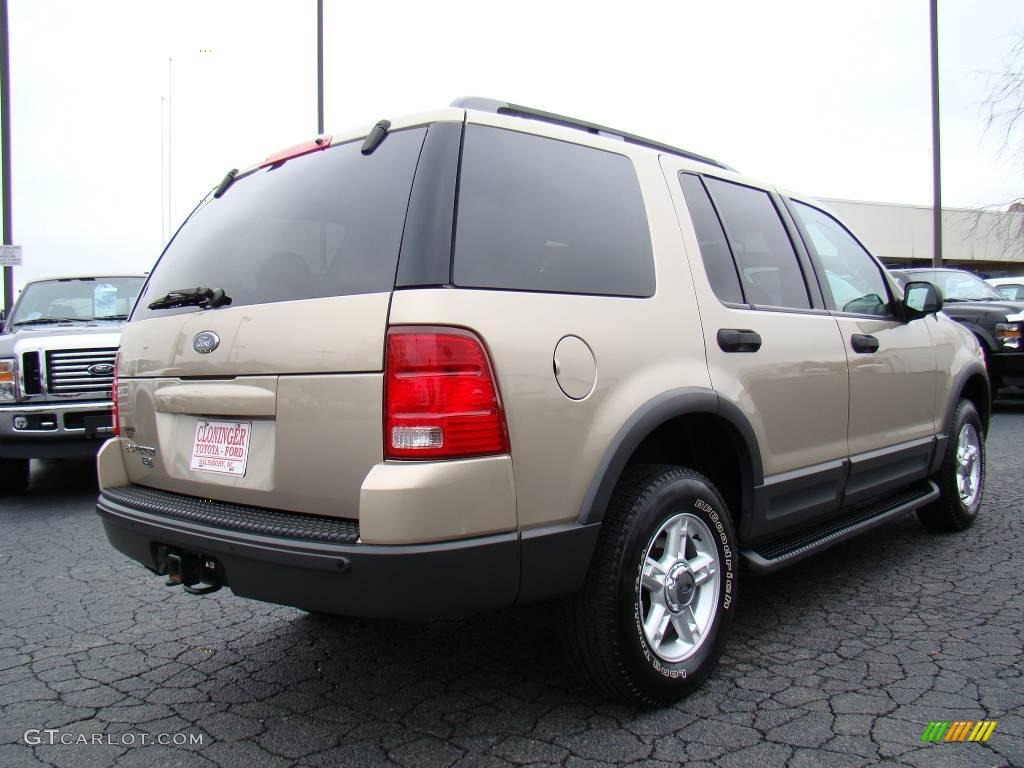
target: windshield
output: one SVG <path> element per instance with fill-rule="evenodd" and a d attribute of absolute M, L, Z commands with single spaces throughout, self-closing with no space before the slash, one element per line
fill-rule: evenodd
<path fill-rule="evenodd" d="M 968 272 L 956 271 L 916 271 L 911 273 L 906 273 L 905 280 L 912 281 L 924 281 L 931 282 L 939 288 L 945 301 L 1005 301 L 1005 297 L 980 278 Z"/>
<path fill-rule="evenodd" d="M 209 197 L 196 210 L 170 244 L 155 268 L 134 315 L 135 320 L 201 310 L 205 303 L 194 299 L 187 302 L 159 301 L 175 292 L 195 291 L 197 287 L 223 291 L 230 307 L 389 291 L 393 290 L 404 222 L 415 168 L 426 130 L 421 128 L 392 132 L 372 154 L 362 155 L 360 141 L 340 144 L 258 170 L 235 181 L 220 198 Z"/>
<path fill-rule="evenodd" d="M 11 326 L 39 323 L 70 322 L 123 319 L 129 315 L 142 288 L 145 277 L 105 277 L 101 278 L 71 278 L 33 282 L 26 286 L 17 303 L 11 322 Z"/>

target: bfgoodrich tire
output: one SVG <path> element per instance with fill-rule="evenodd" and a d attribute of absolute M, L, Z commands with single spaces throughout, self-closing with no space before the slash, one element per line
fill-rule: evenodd
<path fill-rule="evenodd" d="M 588 683 L 609 695 L 650 706 L 668 704 L 696 689 L 712 673 L 722 651 L 736 605 L 738 582 L 738 551 L 731 517 L 719 492 L 707 478 L 691 469 L 664 465 L 631 466 L 620 481 L 606 515 L 587 579 L 580 593 L 569 602 L 564 619 L 564 639 L 570 662 Z"/>
<path fill-rule="evenodd" d="M 985 435 L 980 417 L 973 403 L 965 399 L 959 401 L 953 416 L 951 428 L 940 470 L 933 479 L 940 488 L 940 499 L 917 512 L 919 519 L 927 529 L 939 531 L 960 531 L 970 527 L 976 518 L 981 504 L 985 479 Z"/>

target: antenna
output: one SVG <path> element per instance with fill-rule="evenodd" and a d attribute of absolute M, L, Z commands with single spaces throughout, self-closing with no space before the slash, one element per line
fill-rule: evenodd
<path fill-rule="evenodd" d="M 166 128 L 165 123 L 165 97 L 161 96 L 160 102 L 161 110 L 160 114 L 161 140 L 160 148 L 161 156 L 161 246 L 167 241 L 166 231 L 166 176 L 165 153 Z"/>

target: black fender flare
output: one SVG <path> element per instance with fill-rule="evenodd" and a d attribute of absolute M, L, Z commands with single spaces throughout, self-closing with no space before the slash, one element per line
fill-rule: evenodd
<path fill-rule="evenodd" d="M 723 418 L 734 429 L 730 436 L 742 458 L 741 464 L 743 506 L 748 510 L 752 508 L 753 488 L 763 483 L 763 469 L 756 435 L 749 421 L 737 405 L 709 388 L 688 387 L 669 390 L 656 396 L 639 407 L 617 432 L 605 452 L 583 499 L 577 521 L 581 525 L 600 523 L 603 519 L 616 484 L 628 461 L 642 441 L 659 427 L 677 417 L 692 414 L 709 414 Z"/>
<path fill-rule="evenodd" d="M 988 433 L 991 410 L 991 390 L 989 384 L 989 377 L 985 368 L 982 364 L 974 362 L 966 366 L 956 374 L 949 391 L 948 398 L 942 418 L 942 422 L 937 431 L 937 442 L 930 469 L 932 474 L 939 472 L 945 453 L 945 446 L 952 437 L 949 433 L 952 426 L 952 420 L 957 406 L 964 393 L 968 380 L 974 376 L 978 376 L 984 379 L 987 384 L 978 392 L 984 399 L 980 415 L 985 432 Z"/>
<path fill-rule="evenodd" d="M 952 420 L 957 404 L 962 397 L 968 380 L 974 376 L 979 376 L 988 382 L 990 377 L 985 367 L 980 363 L 975 362 L 966 366 L 956 374 L 949 392 L 948 402 L 943 413 L 943 420 L 939 433 L 949 437 L 949 431 L 952 425 Z M 991 388 L 986 385 L 984 393 L 985 400 L 980 415 L 987 433 L 991 411 Z"/>

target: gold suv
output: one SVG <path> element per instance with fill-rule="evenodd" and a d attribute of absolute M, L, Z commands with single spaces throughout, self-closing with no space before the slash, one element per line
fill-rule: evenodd
<path fill-rule="evenodd" d="M 745 573 L 769 572 L 914 510 L 927 527 L 959 531 L 971 525 L 981 502 L 990 393 L 980 348 L 972 335 L 940 313 L 942 297 L 928 282 L 910 282 L 903 291 L 842 223 L 816 202 L 751 180 L 709 158 L 616 130 L 507 103 L 467 98 L 444 110 L 388 121 L 292 147 L 224 180 L 202 200 L 162 254 L 123 333 L 115 391 L 119 434 L 101 450 L 99 512 L 113 546 L 194 593 L 227 586 L 237 595 L 326 613 L 407 618 L 558 599 L 565 603 L 564 634 L 569 657 L 584 677 L 603 691 L 649 705 L 668 702 L 696 687 L 710 674 L 722 650 Z"/>

